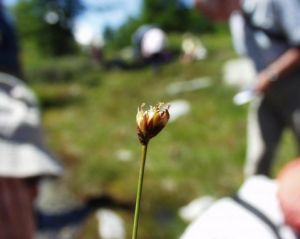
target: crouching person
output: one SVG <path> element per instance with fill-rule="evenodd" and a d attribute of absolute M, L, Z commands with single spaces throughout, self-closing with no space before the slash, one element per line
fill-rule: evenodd
<path fill-rule="evenodd" d="M 267 239 L 295 239 L 300 238 L 300 208 L 299 204 L 300 192 L 300 158 L 289 163 L 282 169 L 277 178 L 273 180 L 265 176 L 253 176 L 246 180 L 240 188 L 235 196 L 231 197 L 226 197 L 216 201 L 187 227 L 180 239 L 237 239 L 241 238 L 246 239 L 260 238 Z"/>
<path fill-rule="evenodd" d="M 58 176 L 62 173 L 62 169 L 55 157 L 48 150 L 43 141 L 43 134 L 40 125 L 40 121 L 38 104 L 33 93 L 24 83 L 14 76 L 4 73 L 0 73 L 0 173 L 0 239 L 29 239 L 34 238 L 36 227 L 33 205 L 38 192 L 38 184 L 41 178 L 49 176 Z"/>

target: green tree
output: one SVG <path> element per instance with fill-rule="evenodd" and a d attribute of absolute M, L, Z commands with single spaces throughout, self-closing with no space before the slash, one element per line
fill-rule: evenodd
<path fill-rule="evenodd" d="M 131 43 L 131 37 L 135 30 L 140 26 L 144 24 L 152 24 L 160 27 L 167 32 L 186 32 L 201 33 L 211 31 L 215 29 L 213 24 L 209 21 L 195 9 L 186 8 L 180 4 L 178 0 L 144 0 L 143 5 L 141 12 L 139 16 L 135 18 L 131 18 L 113 34 L 109 33 L 109 44 L 119 47 L 123 47 Z"/>
<path fill-rule="evenodd" d="M 130 45 L 131 43 L 133 33 L 137 30 L 138 27 L 144 24 L 141 20 L 140 18 L 129 18 L 127 22 L 117 30 L 113 31 L 111 28 L 109 32 L 105 31 L 104 34 L 105 39 L 108 44 L 109 45 L 114 48 L 121 48 Z"/>
<path fill-rule="evenodd" d="M 141 17 L 144 23 L 148 23 L 155 24 L 167 31 L 172 31 L 185 32 L 183 31 L 200 32 L 207 31 L 212 29 L 212 24 L 207 20 L 198 12 L 194 9 L 187 8 L 182 5 L 178 0 L 144 0 L 144 3 Z"/>
<path fill-rule="evenodd" d="M 74 41 L 71 27 L 74 19 L 83 9 L 83 7 L 79 0 L 66 0 L 62 1 L 56 0 L 27 0 L 25 1 L 19 1 L 16 5 L 14 9 L 15 12 L 17 25 L 21 40 L 26 44 L 27 43 L 34 45 L 39 52 L 44 55 L 55 56 L 70 54 L 76 52 L 76 45 Z"/>

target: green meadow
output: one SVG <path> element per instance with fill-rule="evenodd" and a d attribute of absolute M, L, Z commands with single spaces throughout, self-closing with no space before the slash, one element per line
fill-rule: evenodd
<path fill-rule="evenodd" d="M 182 63 L 179 59 L 165 65 L 156 73 L 150 68 L 131 71 L 115 70 L 108 71 L 92 63 L 86 55 L 65 57 L 60 59 L 39 59 L 23 54 L 26 75 L 29 83 L 38 96 L 42 112 L 42 120 L 48 145 L 55 153 L 65 167 L 65 172 L 60 181 L 78 198 L 107 192 L 117 198 L 134 202 L 140 163 L 141 147 L 137 138 L 135 118 L 138 106 L 144 102 L 152 105 L 158 102 L 168 102 L 176 100 L 187 100 L 191 106 L 189 113 L 168 124 L 160 134 L 151 140 L 149 145 L 142 199 L 139 232 L 139 239 L 173 239 L 178 238 L 187 225 L 178 215 L 178 209 L 197 197 L 208 195 L 219 197 L 232 194 L 243 181 L 243 167 L 246 145 L 246 120 L 248 105 L 236 106 L 232 103 L 232 98 L 237 90 L 224 84 L 222 80 L 222 67 L 226 60 L 236 57 L 232 48 L 229 34 L 204 35 L 200 36 L 209 53 L 206 59 L 187 64 Z M 211 86 L 205 88 L 173 95 L 168 93 L 167 88 L 171 83 L 193 80 L 210 76 Z M 273 173 L 286 161 L 293 157 L 293 146 L 291 136 L 287 133 L 279 153 Z M 82 227 L 82 238 L 96 238 L 97 229 L 95 218 L 90 218 Z M 119 212 L 126 223 L 127 238 L 131 238 L 133 212 Z M 179 47 L 181 37 L 173 34 L 169 39 L 172 47 Z"/>

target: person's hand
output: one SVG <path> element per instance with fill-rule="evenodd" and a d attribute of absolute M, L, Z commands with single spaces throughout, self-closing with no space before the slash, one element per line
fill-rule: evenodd
<path fill-rule="evenodd" d="M 257 75 L 257 82 L 255 86 L 255 92 L 260 93 L 258 94 L 262 93 L 262 94 L 266 92 L 270 87 L 274 81 L 278 78 L 276 74 L 270 71 L 266 70 L 261 72 Z"/>

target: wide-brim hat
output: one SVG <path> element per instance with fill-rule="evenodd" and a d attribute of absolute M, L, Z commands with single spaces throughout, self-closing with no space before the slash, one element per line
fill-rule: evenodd
<path fill-rule="evenodd" d="M 0 176 L 5 177 L 19 177 L 50 176 L 59 176 L 62 172 L 62 168 L 55 156 L 48 148 L 44 142 L 44 136 L 42 128 L 40 124 L 40 116 L 38 104 L 34 92 L 23 82 L 19 79 L 8 74 L 0 73 Z"/>

